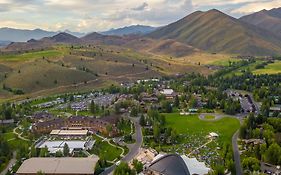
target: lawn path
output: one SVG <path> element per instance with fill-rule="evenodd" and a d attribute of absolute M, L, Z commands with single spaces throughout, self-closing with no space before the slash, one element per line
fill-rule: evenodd
<path fill-rule="evenodd" d="M 23 134 L 21 133 L 17 133 L 16 130 L 17 129 L 20 127 L 17 127 L 13 129 L 13 133 L 16 134 L 19 139 L 26 141 L 30 141 L 30 140 L 21 136 Z"/>

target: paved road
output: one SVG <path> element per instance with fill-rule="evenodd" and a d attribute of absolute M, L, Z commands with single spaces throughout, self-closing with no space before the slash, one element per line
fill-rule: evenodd
<path fill-rule="evenodd" d="M 126 162 L 130 162 L 138 153 L 143 141 L 142 136 L 142 132 L 140 124 L 139 126 L 138 118 L 131 118 L 130 116 L 130 120 L 134 122 L 135 128 L 136 133 L 135 134 L 136 143 L 131 147 L 128 154 L 121 159 L 121 161 Z M 105 170 L 102 174 L 103 175 L 105 175 L 112 174 L 114 169 L 116 168 L 116 166 L 115 164 Z"/>
<path fill-rule="evenodd" d="M 0 173 L 0 175 L 6 175 L 9 170 L 9 168 L 11 168 L 16 162 L 17 161 L 16 156 L 16 154 L 17 156 L 16 151 L 13 152 L 13 157 L 12 158 L 9 162 L 8 166 Z"/>
<path fill-rule="evenodd" d="M 234 156 L 235 165 L 236 169 L 236 175 L 241 175 L 243 174 L 243 170 L 241 164 L 240 155 L 238 146 L 237 142 L 239 133 L 239 130 L 233 135 L 232 140 L 232 144 Z"/>

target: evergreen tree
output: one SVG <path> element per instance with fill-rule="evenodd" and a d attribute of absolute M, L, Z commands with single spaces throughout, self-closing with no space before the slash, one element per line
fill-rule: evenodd
<path fill-rule="evenodd" d="M 69 156 L 70 151 L 69 147 L 67 143 L 65 143 L 63 149 L 63 155 L 67 157 L 68 156 Z"/>

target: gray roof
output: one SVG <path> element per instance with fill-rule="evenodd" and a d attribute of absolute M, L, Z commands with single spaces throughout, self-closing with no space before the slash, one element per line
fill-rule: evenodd
<path fill-rule="evenodd" d="M 95 167 L 97 162 L 99 158 L 95 156 L 96 157 L 80 158 L 70 158 L 72 157 L 64 158 L 31 158 L 27 160 L 25 160 L 18 170 L 16 174 L 35 174 L 40 171 L 44 173 L 45 174 L 94 174 Z"/>
<path fill-rule="evenodd" d="M 157 172 L 164 175 L 190 175 L 190 173 L 183 159 L 179 155 L 175 154 L 170 154 L 163 156 L 153 162 L 152 163 L 148 168 L 148 169 L 152 171 Z"/>

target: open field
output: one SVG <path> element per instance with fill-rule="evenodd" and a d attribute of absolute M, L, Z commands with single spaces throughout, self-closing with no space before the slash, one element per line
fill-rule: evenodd
<path fill-rule="evenodd" d="M 210 132 L 215 132 L 220 135 L 219 136 L 218 141 L 224 143 L 231 143 L 231 139 L 234 133 L 236 132 L 240 125 L 238 120 L 233 118 L 222 118 L 221 120 L 215 121 L 203 121 L 198 118 L 198 115 L 185 116 L 181 116 L 178 114 L 173 113 L 175 114 L 166 114 L 167 125 L 177 130 L 177 132 L 183 134 L 198 135 L 198 134 L 203 136 L 203 137 L 207 136 Z"/>
<path fill-rule="evenodd" d="M 222 159 L 224 155 L 224 151 L 227 147 L 231 146 L 232 137 L 235 132 L 240 128 L 240 124 L 238 119 L 226 117 L 219 120 L 203 120 L 199 119 L 198 115 L 181 116 L 177 113 L 173 113 L 169 114 L 164 114 L 166 117 L 166 126 L 171 128 L 175 130 L 178 135 L 177 140 L 175 144 L 161 144 L 155 143 L 153 137 L 144 137 L 144 145 L 152 147 L 156 149 L 156 150 L 171 153 L 175 153 L 183 155 L 194 156 L 200 161 L 204 162 L 211 166 L 213 162 Z M 220 136 L 212 138 L 208 137 L 211 132 L 217 133 Z"/>
<path fill-rule="evenodd" d="M 210 65 L 223 66 L 227 66 L 229 65 L 229 61 L 234 62 L 239 61 L 239 59 L 232 58 L 232 55 L 221 54 L 217 54 L 201 53 L 197 53 L 192 55 L 180 58 L 178 58 L 182 61 L 188 62 L 193 64 L 197 64 L 199 63 L 203 65 Z"/>
<path fill-rule="evenodd" d="M 255 74 L 276 74 L 281 73 L 281 61 L 275 61 L 275 62 L 266 66 L 264 67 L 266 68 L 261 69 L 257 69 L 252 72 Z"/>

